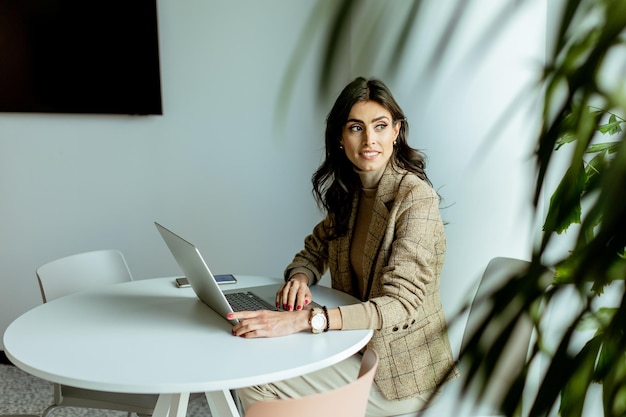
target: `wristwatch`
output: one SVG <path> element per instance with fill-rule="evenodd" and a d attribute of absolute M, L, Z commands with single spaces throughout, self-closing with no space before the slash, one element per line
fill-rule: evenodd
<path fill-rule="evenodd" d="M 320 308 L 313 308 L 310 313 L 309 324 L 311 325 L 311 329 L 312 333 L 319 333 L 323 332 L 326 328 L 327 319 L 322 309 Z"/>

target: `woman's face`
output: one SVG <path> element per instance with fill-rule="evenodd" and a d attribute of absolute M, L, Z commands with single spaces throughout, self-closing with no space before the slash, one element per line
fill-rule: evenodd
<path fill-rule="evenodd" d="M 376 171 L 384 168 L 393 154 L 394 142 L 399 134 L 400 123 L 393 123 L 392 115 L 385 107 L 374 101 L 362 101 L 353 105 L 349 114 L 348 119 L 343 128 L 340 143 L 343 147 L 347 157 L 358 170 L 365 171 Z"/>

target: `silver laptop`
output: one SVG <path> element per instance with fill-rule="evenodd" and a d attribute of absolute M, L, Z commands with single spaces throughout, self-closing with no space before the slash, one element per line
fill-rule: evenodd
<path fill-rule="evenodd" d="M 255 287 L 248 289 L 239 289 L 222 291 L 199 251 L 195 246 L 155 221 L 157 228 L 165 242 L 187 279 L 198 298 L 225 319 L 227 314 L 234 311 L 267 309 L 278 311 L 275 305 L 276 293 L 282 284 L 277 284 Z M 239 320 L 228 320 L 234 324 Z"/>

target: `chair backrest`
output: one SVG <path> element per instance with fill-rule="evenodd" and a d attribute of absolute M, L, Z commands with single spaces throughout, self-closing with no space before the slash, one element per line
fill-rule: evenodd
<path fill-rule="evenodd" d="M 462 344 L 462 350 L 466 345 L 468 340 L 473 334 L 477 327 L 486 317 L 491 307 L 483 302 L 495 291 L 499 288 L 511 277 L 527 268 L 530 262 L 513 258 L 497 257 L 490 260 L 483 273 L 469 309 L 469 313 L 463 335 Z"/>
<path fill-rule="evenodd" d="M 117 250 L 101 250 L 82 253 L 62 258 L 48 263 L 37 269 L 36 273 L 44 303 L 71 293 L 110 284 L 132 281 L 132 276 L 127 264 L 121 252 Z"/>
<path fill-rule="evenodd" d="M 328 417 L 332 416 L 351 417 L 364 417 L 373 380 L 378 364 L 378 355 L 374 350 L 368 349 L 364 352 L 358 378 L 352 382 L 335 390 L 299 398 L 280 400 L 259 401 L 251 405 L 245 413 L 245 417 Z"/>
<path fill-rule="evenodd" d="M 481 396 L 478 406 L 482 413 L 499 413 L 498 408 L 504 398 L 506 388 L 510 387 L 516 374 L 525 364 L 528 357 L 530 343 L 534 328 L 532 321 L 529 317 L 523 316 L 518 320 L 510 337 L 502 350 L 502 354 L 491 374 L 485 391 Z M 489 295 L 502 286 L 505 282 L 516 274 L 526 270 L 531 263 L 527 261 L 512 258 L 496 257 L 489 262 L 483 274 L 470 308 L 466 326 L 464 331 L 461 349 L 463 351 L 478 327 L 486 318 L 493 306 L 488 303 Z M 493 345 L 494 337 L 508 324 L 510 317 L 499 318 L 491 318 L 489 324 L 480 336 L 481 345 L 488 347 Z"/>

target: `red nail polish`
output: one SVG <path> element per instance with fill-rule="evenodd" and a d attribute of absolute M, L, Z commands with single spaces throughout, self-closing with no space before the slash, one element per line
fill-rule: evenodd
<path fill-rule="evenodd" d="M 298 305 L 297 308 L 297 310 L 301 310 L 302 308 L 302 306 Z"/>
<path fill-rule="evenodd" d="M 292 311 L 293 310 L 293 306 L 290 305 L 288 308 L 289 311 Z"/>
<path fill-rule="evenodd" d="M 309 304 L 309 300 L 307 299 L 305 299 L 304 303 L 305 301 L 305 305 L 308 305 Z"/>

